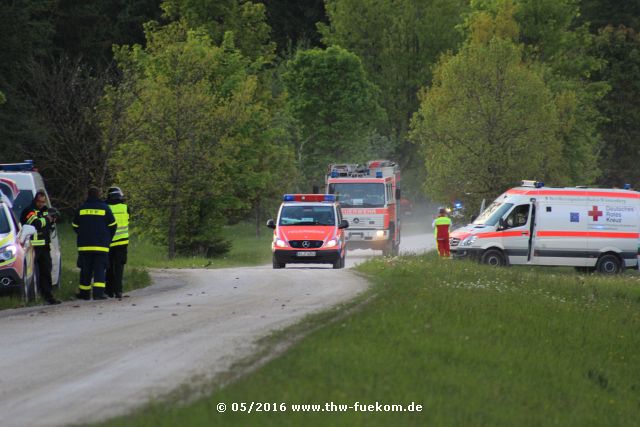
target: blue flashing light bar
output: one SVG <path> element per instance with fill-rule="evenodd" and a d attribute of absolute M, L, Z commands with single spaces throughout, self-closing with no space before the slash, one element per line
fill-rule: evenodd
<path fill-rule="evenodd" d="M 334 170 L 332 170 L 331 173 L 331 177 L 333 178 L 337 178 L 339 175 L 338 171 Z"/>
<path fill-rule="evenodd" d="M 544 187 L 544 182 L 542 182 L 536 181 L 535 184 L 535 188 L 540 188 Z"/>
<path fill-rule="evenodd" d="M 632 188 L 631 185 L 632 184 L 626 183 L 625 183 L 623 187 L 623 189 L 628 190 Z"/>
<path fill-rule="evenodd" d="M 12 163 L 0 164 L 0 170 L 7 171 L 19 172 L 24 171 L 31 171 L 34 169 L 34 165 L 33 160 L 26 160 L 21 163 Z"/>
<path fill-rule="evenodd" d="M 283 201 L 288 202 L 335 202 L 336 198 L 335 194 L 285 194 L 283 197 Z"/>
<path fill-rule="evenodd" d="M 383 175 L 382 171 L 377 171 L 376 174 L 376 178 L 382 178 L 383 176 Z"/>

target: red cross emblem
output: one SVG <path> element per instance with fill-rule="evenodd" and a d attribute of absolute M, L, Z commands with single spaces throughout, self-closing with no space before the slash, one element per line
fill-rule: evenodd
<path fill-rule="evenodd" d="M 594 221 L 598 222 L 598 217 L 602 216 L 603 214 L 603 212 L 599 210 L 597 206 L 593 206 L 593 210 L 589 211 L 588 210 L 588 215 L 592 217 Z"/>

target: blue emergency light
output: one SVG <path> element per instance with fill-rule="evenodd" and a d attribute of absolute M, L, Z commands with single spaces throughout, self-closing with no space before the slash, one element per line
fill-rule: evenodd
<path fill-rule="evenodd" d="M 461 209 L 462 207 L 462 203 L 458 201 L 454 203 L 454 208 L 457 209 Z"/>
<path fill-rule="evenodd" d="M 628 190 L 632 188 L 631 185 L 632 184 L 626 183 L 625 183 L 623 187 L 623 189 Z"/>
<path fill-rule="evenodd" d="M 540 188 L 544 187 L 544 182 L 538 181 L 536 181 L 535 184 L 535 188 Z"/>
<path fill-rule="evenodd" d="M 382 171 L 377 171 L 376 174 L 376 178 L 382 178 L 383 176 L 383 175 Z"/>
<path fill-rule="evenodd" d="M 286 202 L 335 202 L 336 198 L 334 194 L 285 194 L 282 199 Z"/>
<path fill-rule="evenodd" d="M 17 172 L 26 171 L 32 171 L 34 168 L 34 164 L 33 160 L 26 160 L 21 163 L 12 163 L 0 164 L 0 170 L 7 171 Z"/>
<path fill-rule="evenodd" d="M 334 170 L 332 170 L 331 173 L 331 177 L 333 178 L 337 178 L 339 175 L 338 171 Z"/>

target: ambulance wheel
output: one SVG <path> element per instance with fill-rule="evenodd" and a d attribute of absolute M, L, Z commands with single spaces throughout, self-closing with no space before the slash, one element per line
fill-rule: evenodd
<path fill-rule="evenodd" d="M 283 263 L 279 263 L 274 255 L 272 258 L 272 263 L 273 269 L 280 269 L 285 268 L 285 265 L 287 265 Z"/>
<path fill-rule="evenodd" d="M 506 266 L 506 259 L 501 251 L 496 249 L 492 249 L 485 251 L 481 258 L 481 263 L 493 266 Z"/>
<path fill-rule="evenodd" d="M 338 260 L 337 261 L 333 263 L 333 269 L 340 269 L 344 268 L 345 264 L 345 262 L 346 254 L 342 257 L 338 258 Z"/>
<path fill-rule="evenodd" d="M 622 271 L 622 267 L 620 259 L 616 256 L 611 254 L 606 254 L 600 257 L 596 265 L 596 269 L 599 273 L 608 274 L 617 274 Z"/>

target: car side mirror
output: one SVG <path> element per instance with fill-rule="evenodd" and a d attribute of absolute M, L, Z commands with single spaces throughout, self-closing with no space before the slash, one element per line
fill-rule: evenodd
<path fill-rule="evenodd" d="M 272 219 L 268 219 L 266 225 L 269 228 L 274 229 L 276 228 L 275 221 Z"/>
<path fill-rule="evenodd" d="M 501 230 L 503 230 L 507 228 L 506 226 L 506 222 L 505 222 L 504 218 L 500 218 L 499 221 L 498 228 L 496 229 Z"/>
<path fill-rule="evenodd" d="M 345 229 L 349 227 L 349 224 L 347 220 L 343 219 L 342 219 L 338 227 L 340 229 Z"/>
<path fill-rule="evenodd" d="M 18 239 L 21 245 L 24 245 L 25 243 L 29 238 L 37 233 L 37 231 L 35 227 L 31 225 L 23 225 L 18 235 Z"/>

